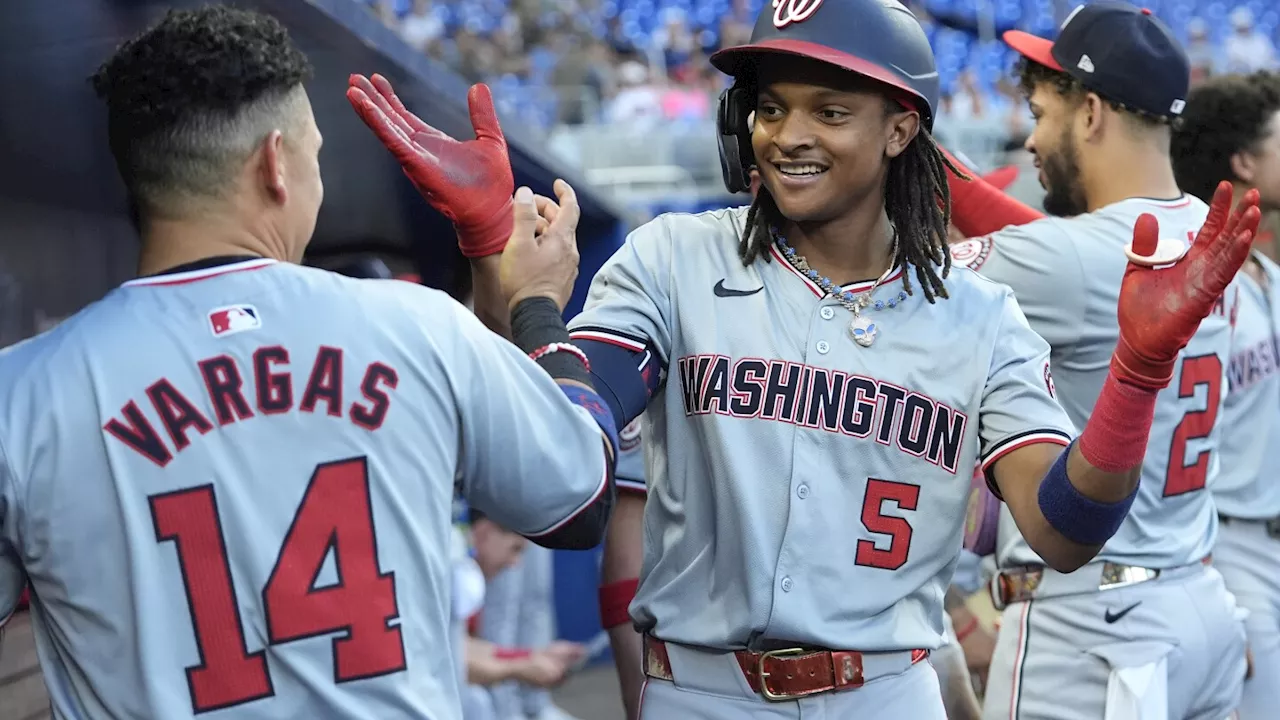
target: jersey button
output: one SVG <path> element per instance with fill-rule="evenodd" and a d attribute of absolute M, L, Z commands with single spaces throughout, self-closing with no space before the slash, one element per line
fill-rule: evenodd
<path fill-rule="evenodd" d="M 789 577 L 784 577 L 781 582 L 781 589 L 785 592 L 790 592 L 793 587 L 793 580 Z"/>
<path fill-rule="evenodd" d="M 798 486 L 796 491 L 798 498 L 802 499 L 802 500 L 807 498 L 809 494 L 809 488 L 807 484 L 802 484 Z"/>
<path fill-rule="evenodd" d="M 833 308 L 829 306 L 821 307 L 820 314 L 823 319 L 829 320 L 833 318 L 835 313 Z"/>
<path fill-rule="evenodd" d="M 816 349 L 819 354 L 825 354 L 829 352 L 830 346 L 828 342 L 824 340 L 825 341 L 818 341 L 816 344 Z"/>

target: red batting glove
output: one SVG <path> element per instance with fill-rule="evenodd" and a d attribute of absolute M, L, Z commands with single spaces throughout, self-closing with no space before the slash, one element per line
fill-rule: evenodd
<path fill-rule="evenodd" d="M 429 125 L 407 110 L 385 78 L 375 73 L 371 81 L 360 74 L 350 76 L 347 98 L 364 122 L 395 157 L 420 193 L 431 205 L 453 222 L 463 254 L 469 257 L 480 257 L 502 252 L 513 229 L 513 203 L 514 181 L 508 155 L 508 147 L 497 118 L 489 88 L 483 84 L 472 85 L 468 94 L 469 111 L 476 139 L 461 142 Z"/>
<path fill-rule="evenodd" d="M 1118 308 L 1120 338 L 1111 363 L 1112 374 L 1119 380 L 1139 387 L 1156 390 L 1166 387 L 1171 380 L 1175 361 L 1203 320 L 1210 314 L 1229 284 L 1246 260 L 1261 217 L 1258 207 L 1259 196 L 1256 190 L 1249 191 L 1231 214 L 1232 184 L 1224 181 L 1217 188 L 1206 220 L 1187 253 L 1171 266 L 1158 269 L 1129 263 L 1123 279 Z M 1158 223 L 1154 215 L 1144 214 L 1138 218 L 1134 228 L 1132 248 L 1135 255 L 1152 256 L 1156 251 L 1159 235 Z"/>

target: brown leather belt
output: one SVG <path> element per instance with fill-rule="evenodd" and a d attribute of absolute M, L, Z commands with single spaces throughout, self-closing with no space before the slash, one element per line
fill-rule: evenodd
<path fill-rule="evenodd" d="M 848 690 L 860 687 L 864 684 L 863 654 L 855 651 L 836 651 L 813 648 L 788 648 L 761 652 L 743 650 L 734 652 L 736 660 L 752 690 L 770 701 L 787 701 L 827 692 Z M 674 681 L 666 643 L 646 635 L 644 645 L 644 665 L 646 675 L 656 679 Z M 915 664 L 929 655 L 928 650 L 912 650 L 911 664 Z"/>

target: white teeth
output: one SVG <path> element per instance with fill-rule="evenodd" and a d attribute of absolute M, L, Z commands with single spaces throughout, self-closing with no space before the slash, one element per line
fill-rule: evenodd
<path fill-rule="evenodd" d="M 779 166 L 778 170 L 784 174 L 796 176 L 816 175 L 825 172 L 825 168 L 815 165 L 791 165 L 785 167 Z"/>

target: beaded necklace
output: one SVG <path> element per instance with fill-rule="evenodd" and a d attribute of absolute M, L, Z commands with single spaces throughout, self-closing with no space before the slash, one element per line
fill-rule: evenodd
<path fill-rule="evenodd" d="M 827 277 L 821 275 L 808 264 L 807 260 L 788 244 L 783 236 L 775 231 L 772 234 L 784 258 L 797 270 L 834 298 L 854 316 L 848 329 L 852 338 L 861 347 L 870 347 L 878 336 L 879 328 L 876 322 L 862 315 L 862 311 L 869 306 L 876 310 L 891 309 L 906 300 L 909 295 L 901 289 L 896 296 L 887 300 L 872 300 L 873 294 L 897 267 L 898 236 L 895 229 L 890 256 L 894 261 L 868 290 L 858 293 L 844 290 Z"/>

